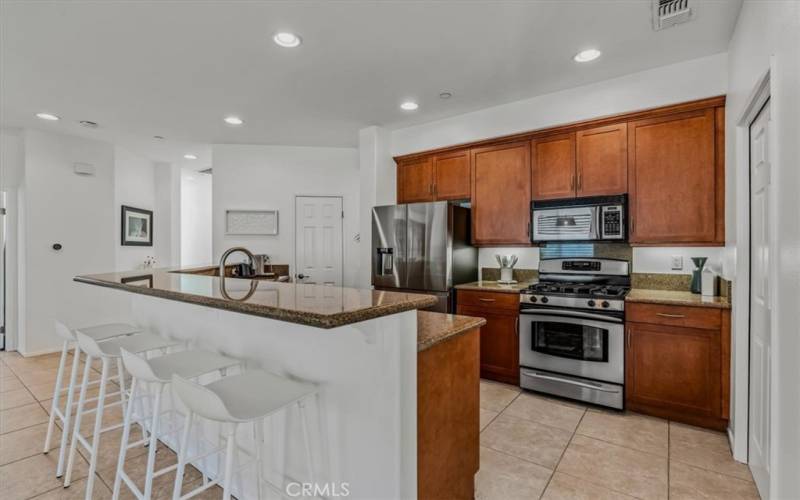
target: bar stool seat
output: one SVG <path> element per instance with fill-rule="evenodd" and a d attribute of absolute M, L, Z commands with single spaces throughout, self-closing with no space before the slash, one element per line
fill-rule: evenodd
<path fill-rule="evenodd" d="M 202 350 L 188 350 L 147 360 L 153 375 L 153 381 L 164 383 L 171 383 L 172 375 L 177 375 L 190 379 L 206 373 L 241 364 L 242 361 L 208 351 Z M 131 364 L 126 360 L 126 366 Z"/>
<path fill-rule="evenodd" d="M 103 324 L 85 327 L 75 328 L 75 332 L 79 332 L 97 341 L 101 341 L 112 338 L 124 336 L 139 332 L 143 329 L 126 323 L 109 323 L 107 324 Z"/>
<path fill-rule="evenodd" d="M 121 358 L 121 348 L 132 353 L 139 353 L 176 346 L 180 344 L 179 342 L 168 342 L 163 338 L 151 332 L 143 331 L 134 335 L 114 339 L 95 344 L 102 353 L 98 353 L 98 357 Z"/>
<path fill-rule="evenodd" d="M 223 378 L 204 387 L 218 396 L 230 415 L 224 421 L 233 422 L 248 422 L 266 417 L 316 392 L 315 386 L 307 383 L 298 382 L 263 371 L 253 371 L 241 375 Z"/>

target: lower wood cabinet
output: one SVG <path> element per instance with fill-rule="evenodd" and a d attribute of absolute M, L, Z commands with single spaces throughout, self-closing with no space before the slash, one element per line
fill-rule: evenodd
<path fill-rule="evenodd" d="M 463 315 L 481 317 L 486 319 L 487 323 L 480 330 L 480 373 L 482 378 L 493 380 L 516 385 L 519 383 L 519 339 L 518 335 L 519 301 L 518 295 L 514 294 L 458 290 L 457 295 L 457 313 Z"/>
<path fill-rule="evenodd" d="M 637 319 L 626 323 L 626 407 L 630 410 L 723 431 L 727 427 L 729 398 L 730 355 L 729 344 L 729 310 L 713 308 L 628 303 L 627 317 Z"/>

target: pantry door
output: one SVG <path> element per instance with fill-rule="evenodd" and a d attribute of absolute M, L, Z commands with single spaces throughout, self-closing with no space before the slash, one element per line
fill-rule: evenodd
<path fill-rule="evenodd" d="M 297 196 L 295 207 L 295 255 L 296 279 L 298 283 L 320 284 L 342 286 L 343 260 L 343 204 L 342 197 Z"/>
<path fill-rule="evenodd" d="M 772 234 L 770 230 L 771 212 L 770 115 L 770 105 L 768 100 L 750 126 L 749 142 L 750 154 L 750 211 L 751 215 L 750 240 L 750 290 L 749 403 L 748 461 L 752 474 L 762 498 L 769 498 L 771 429 L 771 369 L 772 363 L 771 340 L 771 279 L 773 275 L 771 267 Z"/>

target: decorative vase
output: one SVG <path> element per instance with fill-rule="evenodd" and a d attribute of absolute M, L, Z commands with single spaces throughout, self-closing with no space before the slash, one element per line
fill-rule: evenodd
<path fill-rule="evenodd" d="M 692 293 L 699 294 L 701 293 L 702 281 L 702 274 L 705 263 L 707 261 L 707 257 L 692 257 L 691 259 L 696 267 L 692 273 L 692 277 L 690 289 Z"/>

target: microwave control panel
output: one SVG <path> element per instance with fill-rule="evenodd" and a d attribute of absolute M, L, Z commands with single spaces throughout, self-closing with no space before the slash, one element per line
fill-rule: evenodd
<path fill-rule="evenodd" d="M 601 239 L 616 239 L 623 240 L 625 237 L 625 224 L 623 206 L 619 205 L 609 205 L 601 207 Z"/>

